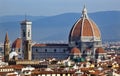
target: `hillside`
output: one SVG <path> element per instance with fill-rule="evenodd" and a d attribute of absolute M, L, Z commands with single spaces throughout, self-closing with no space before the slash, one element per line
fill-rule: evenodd
<path fill-rule="evenodd" d="M 67 41 L 68 39 L 69 32 L 71 28 L 74 24 L 81 16 L 81 14 L 79 13 L 64 13 L 66 14 L 62 14 L 54 16 L 27 16 L 27 19 L 31 20 L 33 22 L 32 29 L 33 41 L 38 41 L 36 42 L 45 41 L 58 41 L 62 40 Z M 102 39 L 105 41 L 111 41 L 120 40 L 120 11 L 104 11 L 105 12 L 88 13 L 89 17 L 97 24 L 101 31 L 102 35 Z M 20 37 L 20 23 L 23 19 L 24 21 L 24 16 L 20 15 L 17 15 L 13 16 L 4 16 L 0 17 L 0 42 L 3 42 L 5 35 L 6 31 L 8 31 L 9 37 L 10 40 L 13 41 L 18 37 Z"/>

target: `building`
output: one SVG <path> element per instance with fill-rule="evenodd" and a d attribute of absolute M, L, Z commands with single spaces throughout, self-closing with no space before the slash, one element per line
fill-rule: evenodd
<path fill-rule="evenodd" d="M 46 68 L 48 69 L 44 69 L 40 70 L 42 69 L 38 70 L 38 69 L 32 71 L 31 74 L 31 75 L 38 76 L 74 76 L 75 71 L 73 70 L 67 70 L 67 71 L 63 69 L 54 69 Z"/>
<path fill-rule="evenodd" d="M 73 57 L 73 58 L 77 57 L 81 57 L 81 54 L 79 49 L 75 47 L 71 49 L 71 54 Z"/>
<path fill-rule="evenodd" d="M 64 56 L 69 56 L 70 56 L 70 51 L 73 50 L 71 49 L 75 47 L 79 49 L 82 56 L 82 57 L 87 58 L 85 57 L 95 58 L 96 52 L 95 52 L 97 48 L 102 47 L 101 34 L 99 29 L 95 23 L 88 17 L 87 13 L 87 9 L 84 7 L 82 12 L 82 16 L 73 26 L 70 32 L 69 37 L 69 41 L 68 46 L 63 46 L 66 44 L 62 45 L 64 44 L 61 45 L 57 44 L 36 44 L 32 47 L 33 51 L 33 55 L 32 53 L 33 59 L 47 58 L 52 57 L 54 57 L 60 59 L 62 59 L 58 57 Z M 62 52 L 66 55 L 61 54 L 57 54 L 56 49 Z M 65 48 L 69 50 L 65 50 L 69 52 L 69 54 L 69 55 L 68 54 L 68 53 L 64 53 L 64 52 L 63 49 L 64 51 L 64 47 L 67 47 Z M 65 57 L 61 58 L 63 59 Z M 63 50 L 61 50 L 62 48 Z M 58 48 L 59 47 L 61 48 Z"/>
<path fill-rule="evenodd" d="M 96 57 L 95 55 L 96 59 L 106 60 L 105 59 L 107 58 L 107 54 L 104 49 L 100 47 L 101 48 L 97 48 L 96 51 Z"/>
<path fill-rule="evenodd" d="M 98 27 L 95 23 L 95 22 L 92 21 L 88 16 L 86 7 L 84 6 L 82 13 L 82 15 L 80 19 L 74 24 L 70 32 L 69 37 L 69 47 L 71 48 L 75 47 L 79 48 L 81 52 L 83 57 L 90 56 L 91 58 L 95 58 L 95 51 L 98 47 L 102 47 L 101 35 L 100 31 Z"/>
<path fill-rule="evenodd" d="M 68 57 L 70 52 L 68 48 L 68 44 L 36 44 L 32 46 L 32 58 L 33 60 L 38 59 L 45 59 L 50 58 L 63 59 L 67 59 L 67 57 Z"/>
<path fill-rule="evenodd" d="M 31 60 L 32 58 L 32 35 L 31 30 L 32 32 L 31 25 L 32 27 L 32 22 L 28 21 L 29 20 L 25 20 L 21 22 L 21 31 L 22 45 L 22 50 L 24 55 L 24 59 Z"/>
<path fill-rule="evenodd" d="M 75 47 L 71 49 L 70 58 L 72 61 L 77 62 L 84 62 L 86 60 L 82 57 L 81 56 L 81 51 L 79 50 L 80 49 Z"/>
<path fill-rule="evenodd" d="M 10 44 L 8 36 L 8 33 L 6 33 L 4 44 L 4 61 L 7 62 L 9 61 L 9 57 L 10 49 Z"/>
<path fill-rule="evenodd" d="M 32 53 L 33 59 L 44 59 L 53 57 L 59 59 L 63 59 L 67 57 L 75 55 L 73 56 L 75 57 L 76 55 L 74 54 L 81 55 L 79 56 L 85 59 L 88 58 L 92 59 L 105 58 L 106 52 L 102 53 L 104 49 L 102 47 L 102 44 L 101 35 L 100 31 L 98 27 L 95 23 L 95 22 L 91 20 L 88 16 L 86 7 L 84 6 L 82 13 L 82 15 L 80 19 L 74 24 L 69 34 L 69 39 L 68 46 L 67 46 L 64 44 L 37 44 L 33 45 L 32 49 Z M 71 50 L 74 48 L 78 48 L 79 49 L 79 53 L 77 49 L 77 53 L 76 54 L 76 50 L 72 52 L 73 55 L 71 55 Z M 99 49 L 99 52 L 98 54 L 97 50 L 98 51 L 97 49 Z M 103 49 L 100 49 L 98 48 L 102 48 Z M 63 58 L 61 57 L 62 55 L 63 57 Z M 59 51 L 59 55 L 58 53 Z"/>

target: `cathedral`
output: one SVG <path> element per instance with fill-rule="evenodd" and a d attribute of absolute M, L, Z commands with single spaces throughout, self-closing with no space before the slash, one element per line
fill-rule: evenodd
<path fill-rule="evenodd" d="M 9 55 L 9 53 L 13 53 L 14 54 L 11 54 L 15 58 L 11 58 L 16 60 L 20 59 L 31 60 L 38 60 L 51 58 L 55 58 L 61 60 L 65 59 L 70 58 L 73 60 L 76 58 L 77 59 L 82 59 L 79 61 L 83 61 L 87 59 L 97 60 L 98 59 L 106 59 L 106 53 L 102 46 L 101 34 L 99 29 L 95 22 L 91 19 L 89 17 L 87 13 L 87 10 L 85 6 L 82 11 L 82 15 L 74 24 L 70 31 L 68 39 L 68 44 L 60 44 L 56 43 L 50 44 L 51 43 L 45 44 L 32 44 L 32 30 L 31 25 L 32 27 L 32 22 L 27 20 L 25 20 L 20 23 L 21 27 L 21 38 L 17 38 L 13 43 L 12 45 L 12 49 L 14 49 L 14 50 L 10 52 L 9 40 L 8 39 L 8 34 L 6 34 L 4 46 L 4 52 L 5 61 L 8 61 L 10 59 L 8 55 Z M 15 53 L 12 52 L 16 52 L 16 55 Z"/>
<path fill-rule="evenodd" d="M 81 55 L 83 58 L 98 59 L 99 56 L 101 60 L 102 59 L 106 58 L 106 56 L 105 58 L 106 54 L 102 47 L 102 44 L 101 35 L 100 31 L 98 27 L 95 23 L 95 22 L 91 20 L 88 16 L 86 7 L 84 5 L 84 7 L 82 11 L 82 15 L 80 19 L 74 24 L 70 32 L 69 37 L 69 48 L 73 48 L 75 47 L 79 49 L 79 53 L 81 53 Z"/>

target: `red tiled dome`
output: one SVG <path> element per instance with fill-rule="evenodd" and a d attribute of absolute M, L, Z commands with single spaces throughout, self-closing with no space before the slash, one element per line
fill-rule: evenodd
<path fill-rule="evenodd" d="M 71 33 L 72 38 L 73 37 L 86 36 L 93 36 L 100 37 L 100 33 L 99 30 L 96 25 L 92 20 L 88 19 L 82 19 L 78 21 L 73 27 Z"/>
<path fill-rule="evenodd" d="M 18 38 L 13 42 L 12 47 L 13 48 L 21 48 L 21 38 Z"/>
<path fill-rule="evenodd" d="M 101 37 L 99 29 L 95 23 L 90 19 L 89 19 L 87 15 L 87 11 L 85 7 L 82 12 L 82 15 L 81 19 L 80 19 L 75 23 L 70 32 L 69 38 L 70 42 L 72 40 L 76 40 L 77 38 L 77 40 L 81 38 L 81 36 L 88 37 L 86 36 L 91 37 L 100 38 Z"/>
<path fill-rule="evenodd" d="M 78 48 L 74 47 L 73 49 L 72 47 L 71 53 L 74 54 L 79 54 L 80 52 L 80 50 Z"/>
<path fill-rule="evenodd" d="M 96 53 L 106 53 L 104 49 L 101 47 L 100 47 L 96 49 Z"/>

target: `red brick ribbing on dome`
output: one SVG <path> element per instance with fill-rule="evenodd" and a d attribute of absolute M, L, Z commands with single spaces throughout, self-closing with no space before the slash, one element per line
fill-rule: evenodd
<path fill-rule="evenodd" d="M 91 25 L 88 19 L 85 19 L 84 22 L 83 30 L 82 31 L 82 35 L 80 36 L 93 36 L 93 30 Z"/>
<path fill-rule="evenodd" d="M 70 35 L 73 37 L 79 37 L 81 34 L 82 26 L 77 26 L 75 23 L 76 27 L 72 26 L 74 27 L 72 28 L 73 30 L 72 29 Z M 77 22 L 78 25 L 82 25 L 82 21 L 83 20 Z"/>
<path fill-rule="evenodd" d="M 91 20 L 90 19 L 92 26 L 93 24 L 94 33 L 96 37 L 100 37 L 101 36 L 100 31 L 96 24 Z"/>

